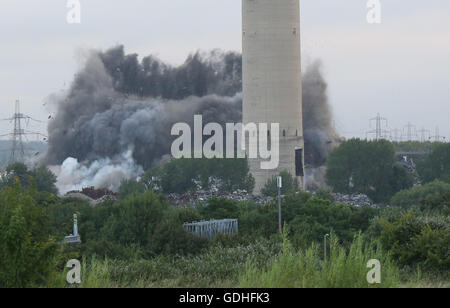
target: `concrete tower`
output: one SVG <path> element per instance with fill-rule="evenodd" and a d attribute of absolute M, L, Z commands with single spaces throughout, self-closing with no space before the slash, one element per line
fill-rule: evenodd
<path fill-rule="evenodd" d="M 300 17 L 299 0 L 242 0 L 243 28 L 243 123 L 268 123 L 270 129 L 270 123 L 280 123 L 280 142 L 279 165 L 277 169 L 271 170 L 262 170 L 260 166 L 261 159 L 250 159 L 250 169 L 256 181 L 254 193 L 259 194 L 261 189 L 269 178 L 285 170 L 298 177 L 300 187 L 303 187 L 304 161 L 304 146 L 302 116 L 301 65 L 300 36 Z"/>

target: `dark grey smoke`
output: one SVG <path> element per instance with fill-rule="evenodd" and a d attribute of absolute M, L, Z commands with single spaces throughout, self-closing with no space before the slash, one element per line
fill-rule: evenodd
<path fill-rule="evenodd" d="M 68 157 L 73 157 L 83 162 L 90 162 L 101 158 L 118 156 L 133 147 L 133 157 L 137 163 L 147 169 L 164 155 L 170 153 L 170 146 L 174 137 L 170 136 L 171 126 L 177 122 L 192 123 L 194 114 L 202 114 L 205 122 L 225 123 L 232 121 L 241 122 L 242 99 L 239 93 L 240 76 L 235 73 L 240 70 L 240 58 L 232 53 L 225 54 L 213 52 L 204 57 L 198 53 L 189 57 L 185 64 L 177 68 L 173 68 L 150 57 L 145 58 L 140 65 L 135 55 L 125 57 L 122 47 L 116 47 L 104 53 L 93 53 L 89 58 L 84 69 L 77 74 L 67 96 L 56 101 L 57 113 L 48 126 L 49 136 L 49 148 L 44 162 L 53 165 L 60 164 Z M 136 86 L 143 94 L 152 93 L 155 97 L 138 97 L 135 92 Z M 213 92 L 230 95 L 221 97 Z"/>
<path fill-rule="evenodd" d="M 144 97 L 158 97 L 179 100 L 191 96 L 202 97 L 209 94 L 215 94 L 221 96 L 232 96 L 242 91 L 242 55 L 232 52 L 225 53 L 215 50 L 208 53 L 202 53 L 198 52 L 189 56 L 183 65 L 175 67 L 166 64 L 153 56 L 145 57 L 140 63 L 137 54 L 125 55 L 122 45 L 99 54 L 108 74 L 113 78 L 113 87 L 117 92 Z"/>
<path fill-rule="evenodd" d="M 49 146 L 44 162 L 48 164 L 59 165 L 68 157 L 73 157 L 82 162 L 91 162 L 107 157 L 117 157 L 132 147 L 134 161 L 145 168 L 149 167 L 170 151 L 173 138 L 170 134 L 171 126 L 177 122 L 193 122 L 193 114 L 202 114 L 205 122 L 240 122 L 242 114 L 242 59 L 240 54 L 215 51 L 206 54 L 198 53 L 189 56 L 185 63 L 178 67 L 170 66 L 151 56 L 145 58 L 139 63 L 137 55 L 125 55 L 123 47 L 119 46 L 104 52 L 92 53 L 85 66 L 75 77 L 67 96 L 55 100 L 57 111 L 55 116 L 48 126 Z M 332 121 L 326 95 L 326 84 L 320 73 L 320 64 L 315 63 L 306 70 L 303 81 L 304 126 L 305 132 L 307 165 L 319 166 L 324 163 L 330 142 L 334 142 L 336 135 L 331 125 Z"/>
<path fill-rule="evenodd" d="M 339 137 L 334 128 L 333 117 L 331 108 L 328 102 L 327 91 L 327 84 L 322 75 L 321 68 L 322 65 L 320 61 L 316 61 L 307 67 L 306 71 L 303 75 L 302 83 L 303 89 L 303 119 L 305 143 L 305 161 L 308 168 L 315 168 L 325 165 L 329 151 L 339 142 Z"/>

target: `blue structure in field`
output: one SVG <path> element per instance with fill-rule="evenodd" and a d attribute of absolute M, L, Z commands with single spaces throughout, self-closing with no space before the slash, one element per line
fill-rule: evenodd
<path fill-rule="evenodd" d="M 190 233 L 194 235 L 210 239 L 215 237 L 218 234 L 232 235 L 238 232 L 238 219 L 224 219 L 222 220 L 215 220 L 196 222 L 188 223 L 184 223 L 183 226 L 186 232 Z"/>

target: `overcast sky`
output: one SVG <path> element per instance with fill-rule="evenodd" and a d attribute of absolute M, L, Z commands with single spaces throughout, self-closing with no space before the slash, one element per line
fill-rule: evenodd
<path fill-rule="evenodd" d="M 419 129 L 423 127 L 433 131 L 439 125 L 441 135 L 450 136 L 450 0 L 382 0 L 382 24 L 367 24 L 367 0 L 301 0 L 301 24 L 303 65 L 319 57 L 324 65 L 324 73 L 329 86 L 329 95 L 336 119 L 336 128 L 346 137 L 355 136 L 364 137 L 369 127 L 369 120 L 378 113 L 389 119 L 389 127 L 401 129 L 409 122 Z M 0 0 L 0 119 L 12 115 L 14 100 L 21 99 L 23 112 L 35 118 L 46 120 L 50 112 L 43 104 L 47 96 L 68 87 L 74 75 L 82 64 L 83 51 L 91 48 L 105 49 L 123 43 L 127 53 L 137 53 L 141 56 L 153 54 L 173 64 L 181 64 L 189 53 L 198 50 L 222 49 L 241 51 L 241 0 L 81 0 L 81 24 L 70 24 L 66 22 L 67 9 L 65 0 Z M 3 121 L 0 125 L 0 135 L 11 130 L 11 124 Z M 45 132 L 44 124 L 29 127 Z"/>

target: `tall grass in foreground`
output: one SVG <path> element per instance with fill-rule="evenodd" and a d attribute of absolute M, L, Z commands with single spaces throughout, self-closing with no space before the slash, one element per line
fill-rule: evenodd
<path fill-rule="evenodd" d="M 45 287 L 56 288 L 116 288 L 129 287 L 136 288 L 161 287 L 203 288 L 264 287 L 369 287 L 366 278 L 369 269 L 365 267 L 368 259 L 378 259 L 381 263 L 381 284 L 371 287 L 439 287 L 446 288 L 450 287 L 450 275 L 443 275 L 423 273 L 417 269 L 403 269 L 399 272 L 388 257 L 372 245 L 364 245 L 361 236 L 355 238 L 349 250 L 342 248 L 335 237 L 331 237 L 329 259 L 324 262 L 321 249 L 315 244 L 305 251 L 295 251 L 285 238 L 283 246 L 279 242 L 259 241 L 247 246 L 241 246 L 229 248 L 213 247 L 196 256 L 181 256 L 175 257 L 161 256 L 147 260 L 134 260 L 124 261 L 93 257 L 82 259 L 81 285 L 70 285 L 66 282 L 67 268 L 53 274 Z M 399 275 L 403 278 L 399 283 Z"/>
<path fill-rule="evenodd" d="M 211 288 L 218 287 L 225 288 L 237 287 L 239 273 L 244 271 L 247 263 L 251 262 L 262 268 L 282 252 L 282 243 L 262 240 L 249 245 L 227 248 L 220 246 L 213 246 L 199 255 L 191 256 L 160 256 L 146 260 L 142 259 L 125 261 L 91 257 L 84 259 L 81 264 L 81 285 L 69 285 L 66 281 L 68 268 L 53 276 L 46 286 L 52 288 L 74 287 L 83 288 L 115 288 L 130 287 L 134 288 L 149 287 L 166 287 Z"/>
<path fill-rule="evenodd" d="M 325 261 L 316 243 L 306 250 L 295 251 L 286 236 L 284 238 L 283 251 L 281 255 L 275 259 L 267 269 L 262 269 L 252 262 L 248 264 L 244 273 L 240 275 L 239 280 L 240 287 L 249 288 L 356 288 L 379 287 L 399 287 L 399 271 L 389 257 L 373 244 L 364 245 L 362 236 L 358 235 L 353 241 L 349 249 L 340 246 L 336 237 L 331 235 L 330 241 L 329 256 Z M 366 267 L 369 259 L 378 259 L 381 264 L 381 284 L 369 284 L 366 277 L 370 269 Z"/>
<path fill-rule="evenodd" d="M 78 285 L 78 284 L 69 285 L 66 281 L 67 274 L 70 269 L 66 268 L 58 274 L 54 274 L 51 278 L 47 283 L 46 287 L 51 288 L 77 287 L 84 288 L 107 288 L 118 287 L 111 278 L 112 262 L 107 259 L 100 259 L 94 256 L 87 261 L 86 259 L 83 259 L 81 263 L 81 279 L 82 283 Z"/>

